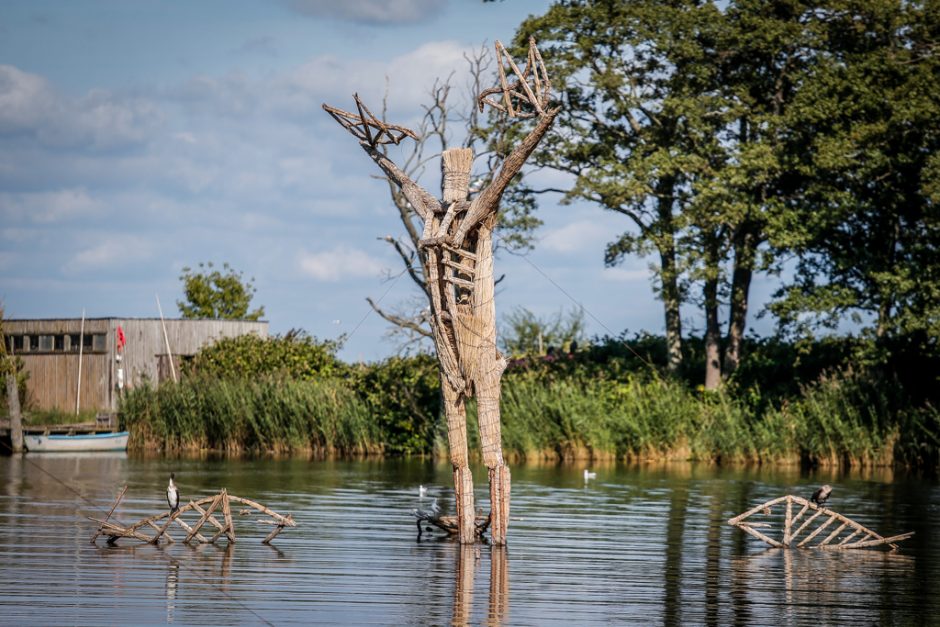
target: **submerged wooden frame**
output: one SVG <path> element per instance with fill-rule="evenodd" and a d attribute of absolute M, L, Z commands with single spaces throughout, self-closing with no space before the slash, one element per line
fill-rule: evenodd
<path fill-rule="evenodd" d="M 736 527 L 775 548 L 802 548 L 832 550 L 841 550 L 867 548 L 886 545 L 893 550 L 899 549 L 896 543 L 914 536 L 914 531 L 888 537 L 884 537 L 843 515 L 796 495 L 786 495 L 766 502 L 728 520 L 728 524 Z M 772 508 L 781 503 L 785 503 L 783 536 L 779 541 L 756 529 L 773 527 L 772 523 L 747 519 L 759 513 L 769 515 Z M 797 544 L 797 539 L 814 521 L 822 517 L 827 518 Z M 835 522 L 841 523 L 817 544 L 809 543 Z M 815 511 L 793 531 L 793 527 L 798 523 L 809 510 Z M 793 511 L 794 503 L 803 507 L 794 515 Z M 851 531 L 839 539 L 846 527 Z M 859 534 L 864 534 L 858 539 L 852 542 Z"/>
<path fill-rule="evenodd" d="M 99 536 L 108 536 L 108 545 L 114 545 L 120 537 L 128 537 L 152 544 L 158 544 L 163 537 L 170 543 L 176 542 L 169 533 L 169 528 L 174 522 L 188 533 L 183 542 L 188 543 L 195 539 L 201 543 L 213 544 L 223 536 L 232 544 L 236 541 L 234 518 L 231 512 L 231 503 L 243 504 L 249 508 L 238 513 L 242 515 L 251 514 L 251 508 L 271 517 L 267 519 L 258 519 L 257 523 L 275 526 L 261 542 L 268 545 L 285 527 L 295 527 L 296 523 L 290 514 L 282 515 L 252 500 L 228 494 L 226 489 L 222 489 L 218 494 L 190 502 L 171 512 L 165 512 L 145 518 L 127 526 L 111 521 L 111 516 L 123 498 L 127 490 L 126 484 L 104 519 L 88 518 L 99 525 L 90 543 L 95 544 Z M 192 526 L 180 517 L 190 511 L 200 514 L 197 522 Z M 210 539 L 199 532 L 205 524 L 209 524 L 217 530 Z M 212 514 L 221 509 L 223 523 Z M 140 530 L 145 529 L 156 531 L 153 536 L 149 536 Z M 161 526 L 156 523 L 166 519 Z"/>

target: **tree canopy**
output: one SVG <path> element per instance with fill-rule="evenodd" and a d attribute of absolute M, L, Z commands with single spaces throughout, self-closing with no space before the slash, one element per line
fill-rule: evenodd
<path fill-rule="evenodd" d="M 791 0 L 712 2 L 697 0 L 559 0 L 543 15 L 524 21 L 517 34 L 517 45 L 535 35 L 552 73 L 564 85 L 558 130 L 537 154 L 538 164 L 572 175 L 564 200 L 590 200 L 627 218 L 624 233 L 612 233 L 604 260 L 611 265 L 632 254 L 654 255 L 657 293 L 662 300 L 672 370 L 681 358 L 681 306 L 701 305 L 706 321 L 706 381 L 716 384 L 723 350 L 725 375 L 738 365 L 753 273 L 763 271 L 781 274 L 785 284 L 772 307 L 783 328 L 807 331 L 850 318 L 879 337 L 916 334 L 937 338 L 940 296 L 937 215 L 940 121 L 937 90 L 940 4 L 891 0 L 804 2 Z M 781 272 L 789 260 L 796 260 L 796 273 Z M 719 326 L 723 317 L 728 325 L 723 348 Z"/>
<path fill-rule="evenodd" d="M 184 300 L 176 301 L 182 316 L 187 319 L 223 319 L 260 320 L 264 315 L 264 307 L 259 307 L 249 312 L 252 299 L 256 291 L 253 278 L 245 280 L 241 272 L 234 270 L 228 263 L 224 263 L 221 271 L 215 268 L 212 262 L 198 264 L 198 271 L 188 267 L 183 268 L 179 279 L 183 282 Z"/>

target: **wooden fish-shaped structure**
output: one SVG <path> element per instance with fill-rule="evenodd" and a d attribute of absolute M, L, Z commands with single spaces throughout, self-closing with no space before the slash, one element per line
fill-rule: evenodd
<path fill-rule="evenodd" d="M 730 524 L 774 547 L 781 548 L 802 548 L 836 550 L 867 548 L 886 545 L 895 551 L 898 547 L 896 543 L 913 536 L 914 531 L 889 537 L 884 537 L 843 515 L 798 496 L 787 495 L 770 500 L 728 520 Z M 782 539 L 778 540 L 767 535 L 780 523 L 779 519 L 757 520 L 757 516 L 773 517 L 773 507 L 784 503 Z M 793 505 L 802 506 L 794 516 Z M 820 541 L 813 543 L 814 539 L 827 532 Z M 813 513 L 804 519 L 809 510 Z M 766 529 L 766 533 L 757 529 Z"/>
<path fill-rule="evenodd" d="M 119 524 L 110 518 L 128 490 L 125 485 L 104 519 L 87 517 L 100 525 L 91 540 L 93 545 L 100 536 L 108 537 L 107 543 L 113 546 L 119 538 L 126 537 L 157 545 L 163 537 L 169 544 L 175 541 L 169 533 L 169 527 L 174 523 L 188 533 L 183 541 L 187 543 L 194 539 L 201 543 L 214 543 L 224 536 L 231 544 L 236 540 L 231 504 L 236 503 L 247 506 L 239 512 L 239 516 L 251 515 L 253 509 L 270 517 L 255 520 L 258 524 L 270 525 L 274 527 L 261 542 L 268 545 L 285 527 L 295 527 L 296 523 L 290 514 L 284 516 L 252 500 L 228 494 L 225 488 L 218 494 L 187 503 L 172 511 L 168 511 L 145 518 L 130 525 Z M 200 531 L 206 523 L 217 531 L 209 538 L 205 537 Z M 184 520 L 183 513 L 197 516 L 192 526 Z M 143 531 L 156 531 L 151 537 Z M 213 514 L 221 513 L 221 521 Z"/>

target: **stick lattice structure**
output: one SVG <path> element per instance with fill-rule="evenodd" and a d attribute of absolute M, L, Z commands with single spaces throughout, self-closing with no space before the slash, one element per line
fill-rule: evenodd
<path fill-rule="evenodd" d="M 286 527 L 295 527 L 296 523 L 290 514 L 282 515 L 250 499 L 229 495 L 224 488 L 219 494 L 192 501 L 172 512 L 165 512 L 148 517 L 129 525 L 120 524 L 110 518 L 125 495 L 128 486 L 124 486 L 105 519 L 88 518 L 99 525 L 91 541 L 93 545 L 99 536 L 106 536 L 108 544 L 114 545 L 119 538 L 126 537 L 157 545 L 163 537 L 169 544 L 175 541 L 169 533 L 170 526 L 175 523 L 188 534 L 183 542 L 187 543 L 195 539 L 201 543 L 214 543 L 224 535 L 230 544 L 236 541 L 234 521 L 231 510 L 231 503 L 238 503 L 247 507 L 239 512 L 240 516 L 250 515 L 252 509 L 271 517 L 255 521 L 260 524 L 274 526 L 261 543 L 268 544 Z M 204 537 L 200 531 L 207 523 L 217 531 L 211 538 Z M 183 514 L 192 512 L 200 516 L 192 526 L 183 519 Z M 222 514 L 222 522 L 214 516 L 218 509 Z M 143 534 L 143 529 L 154 531 L 154 535 Z M 158 521 L 164 521 L 162 525 L 158 525 Z"/>
<path fill-rule="evenodd" d="M 899 549 L 896 543 L 915 535 L 911 532 L 888 537 L 884 537 L 843 515 L 795 495 L 787 495 L 770 500 L 728 520 L 730 524 L 775 548 L 801 548 L 835 550 L 866 548 L 887 545 L 893 550 Z M 774 507 L 782 503 L 784 507 L 782 538 L 778 540 L 769 535 L 779 521 L 772 517 Z M 828 534 L 815 544 L 810 542 L 828 530 Z M 759 515 L 767 516 L 769 520 L 761 521 L 754 518 Z M 793 514 L 793 505 L 801 506 L 797 513 Z M 809 532 L 804 539 L 798 540 L 805 530 Z M 811 510 L 812 514 L 802 521 L 804 515 Z M 766 533 L 757 529 L 766 528 Z M 842 535 L 847 528 L 849 533 Z"/>

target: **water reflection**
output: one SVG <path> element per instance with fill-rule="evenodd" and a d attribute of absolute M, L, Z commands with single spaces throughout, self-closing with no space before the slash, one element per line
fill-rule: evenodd
<path fill-rule="evenodd" d="M 488 555 L 490 563 L 488 593 L 485 624 L 495 627 L 502 625 L 509 612 L 509 561 L 507 546 L 469 545 L 460 545 L 454 542 L 456 558 L 454 600 L 451 624 L 456 626 L 481 623 L 473 619 L 474 607 L 474 589 L 481 559 L 484 555 Z"/>
<path fill-rule="evenodd" d="M 866 550 L 824 551 L 820 550 L 769 548 L 756 555 L 734 558 L 731 563 L 733 587 L 746 591 L 747 601 L 755 607 L 779 607 L 783 624 L 800 624 L 810 620 L 823 624 L 849 623 L 880 624 L 907 623 L 899 613 L 886 623 L 882 619 L 885 614 L 892 617 L 891 607 L 912 584 L 916 560 L 911 556 L 886 551 Z M 883 582 L 892 582 L 893 595 L 876 595 Z"/>

